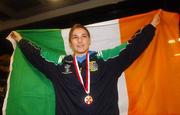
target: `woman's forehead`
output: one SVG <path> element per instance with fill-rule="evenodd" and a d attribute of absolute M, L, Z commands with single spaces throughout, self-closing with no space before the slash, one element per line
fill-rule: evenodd
<path fill-rule="evenodd" d="M 88 33 L 85 29 L 81 28 L 77 28 L 73 30 L 75 31 L 72 32 L 72 35 L 83 34 L 88 34 Z"/>

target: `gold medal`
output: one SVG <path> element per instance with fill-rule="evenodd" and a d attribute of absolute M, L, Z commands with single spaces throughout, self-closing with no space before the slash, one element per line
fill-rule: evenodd
<path fill-rule="evenodd" d="M 84 98 L 84 102 L 89 105 L 92 104 L 93 100 L 92 96 L 88 95 Z"/>

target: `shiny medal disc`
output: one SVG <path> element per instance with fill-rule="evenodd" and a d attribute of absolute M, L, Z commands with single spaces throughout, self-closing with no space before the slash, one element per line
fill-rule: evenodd
<path fill-rule="evenodd" d="M 89 105 L 90 104 L 92 104 L 93 100 L 92 96 L 88 95 L 84 98 L 84 102 Z"/>

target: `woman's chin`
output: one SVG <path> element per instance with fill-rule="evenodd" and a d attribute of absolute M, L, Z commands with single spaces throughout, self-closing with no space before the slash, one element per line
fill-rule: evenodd
<path fill-rule="evenodd" d="M 80 51 L 76 51 L 75 54 L 80 55 L 86 54 L 88 50 L 78 50 Z"/>

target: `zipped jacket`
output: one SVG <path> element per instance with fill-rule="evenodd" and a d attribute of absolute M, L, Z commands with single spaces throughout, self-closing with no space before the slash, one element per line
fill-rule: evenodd
<path fill-rule="evenodd" d="M 117 82 L 120 75 L 125 70 L 140 56 L 150 43 L 155 33 L 155 27 L 150 24 L 137 32 L 130 40 L 123 44 L 111 49 L 95 52 L 91 53 L 89 65 L 90 65 L 90 94 L 93 98 L 93 103 L 88 105 L 84 101 L 84 99 L 87 95 L 82 85 L 78 79 L 73 61 L 73 55 L 62 56 L 62 54 L 59 59 L 59 63 L 57 64 L 47 59 L 41 55 L 41 48 L 33 44 L 29 41 L 24 39 L 20 40 L 18 44 L 21 50 L 26 57 L 30 62 L 33 65 L 47 77 L 52 83 L 55 91 L 56 109 L 56 115 L 119 115 L 118 102 L 118 97 Z M 81 74 L 85 83 L 87 82 L 85 78 L 86 74 L 86 61 L 81 62 L 83 63 L 79 63 L 79 69 L 81 70 Z"/>

